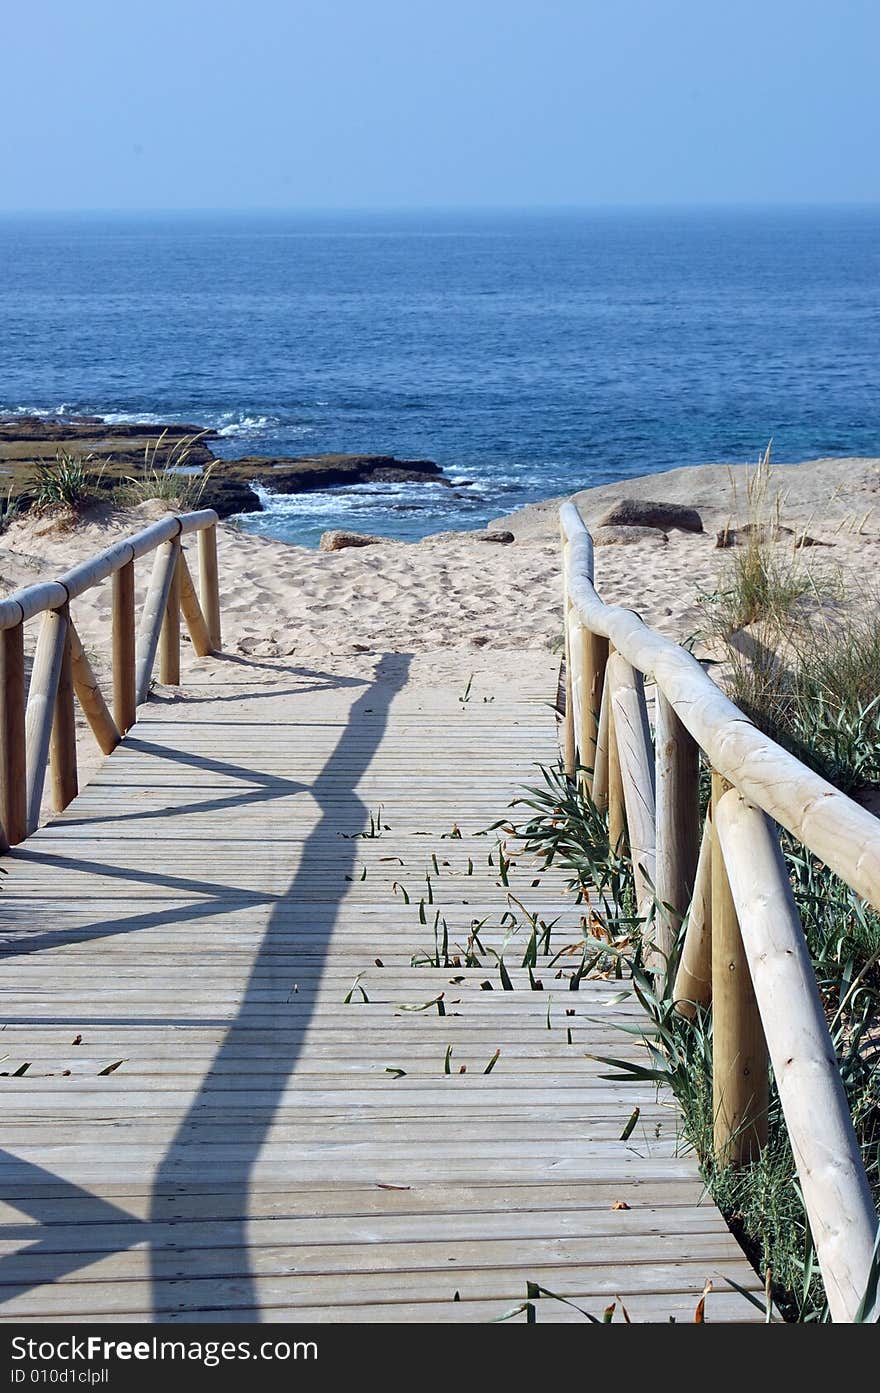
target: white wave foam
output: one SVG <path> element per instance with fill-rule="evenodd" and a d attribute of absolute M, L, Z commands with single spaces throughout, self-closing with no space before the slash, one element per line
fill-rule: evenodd
<path fill-rule="evenodd" d="M 104 412 L 92 414 L 99 414 L 104 423 L 109 425 L 122 424 L 156 424 L 158 414 L 142 412 L 133 413 L 125 412 Z"/>
<path fill-rule="evenodd" d="M 62 417 L 72 413 L 72 409 L 69 404 L 64 403 L 52 408 L 39 408 L 20 405 L 13 407 L 0 406 L 0 414 L 12 416 L 31 417 L 38 419 L 50 419 Z"/>
<path fill-rule="evenodd" d="M 259 498 L 265 514 L 281 518 L 300 518 L 342 514 L 352 517 L 376 518 L 399 511 L 421 510 L 435 512 L 450 500 L 449 491 L 443 485 L 428 483 L 364 483 L 336 489 L 315 490 L 294 494 L 276 493 L 261 483 L 254 482 L 250 485 Z"/>
<path fill-rule="evenodd" d="M 225 438 L 239 436 L 256 435 L 278 426 L 279 422 L 278 418 L 265 415 L 244 415 L 230 411 L 221 413 L 210 422 L 217 430 L 219 436 Z"/>

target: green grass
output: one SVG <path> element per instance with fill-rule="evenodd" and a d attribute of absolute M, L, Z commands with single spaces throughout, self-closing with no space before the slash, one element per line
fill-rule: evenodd
<path fill-rule="evenodd" d="M 0 498 L 0 535 L 6 532 L 12 522 L 22 515 L 24 511 L 24 506 L 20 497 L 12 492 L 11 485 L 5 497 Z"/>
<path fill-rule="evenodd" d="M 35 485 L 35 504 L 40 509 L 62 509 L 76 515 L 97 498 L 100 475 L 92 468 L 93 455 L 78 455 L 60 449 L 52 461 L 41 460 L 37 462 L 37 475 Z"/>
<path fill-rule="evenodd" d="M 136 476 L 130 476 L 116 491 L 117 501 L 131 506 L 157 499 L 183 511 L 192 511 L 199 507 L 209 480 L 213 465 L 209 464 L 197 474 L 186 473 L 194 445 L 201 439 L 204 432 L 178 440 L 166 451 L 165 446 L 167 431 L 145 447 L 143 470 Z"/>

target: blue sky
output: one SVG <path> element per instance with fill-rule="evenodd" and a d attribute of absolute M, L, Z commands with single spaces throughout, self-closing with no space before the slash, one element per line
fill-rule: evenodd
<path fill-rule="evenodd" d="M 2 209 L 349 208 L 735 203 L 878 202 L 880 3 L 874 0 L 349 0 L 36 0 L 4 12 L 0 200 Z"/>

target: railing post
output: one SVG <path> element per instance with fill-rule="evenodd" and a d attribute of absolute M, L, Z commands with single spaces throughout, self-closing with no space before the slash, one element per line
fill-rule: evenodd
<path fill-rule="evenodd" d="M 800 1178 L 805 1205 L 833 1320 L 853 1321 L 868 1283 L 878 1219 L 815 977 L 815 973 L 773 821 L 732 789 L 718 802 L 716 834 L 725 855 L 733 898 L 738 906 L 743 942 L 773 1061 L 774 1075 Z"/>
<path fill-rule="evenodd" d="M 136 700 L 139 705 L 147 701 L 156 653 L 165 618 L 168 599 L 176 569 L 179 543 L 178 537 L 174 537 L 160 545 L 156 550 L 152 572 L 141 620 L 136 646 Z"/>
<path fill-rule="evenodd" d="M 180 591 L 180 608 L 188 629 L 194 650 L 197 656 L 202 657 L 211 655 L 213 647 L 198 597 L 196 593 L 183 549 L 181 548 L 177 567 Z"/>
<path fill-rule="evenodd" d="M 29 836 L 38 826 L 55 713 L 56 697 L 65 654 L 68 623 L 68 604 L 45 611 L 34 657 L 26 713 L 26 753 L 27 831 Z"/>
<path fill-rule="evenodd" d="M 69 606 L 64 606 L 66 625 L 54 704 L 49 759 L 53 807 L 56 812 L 62 812 L 78 794 L 78 783 L 76 734 Z"/>
<path fill-rule="evenodd" d="M 222 648 L 217 551 L 217 525 L 213 523 L 198 532 L 199 566 L 199 587 L 202 611 L 204 616 L 213 650 L 219 653 Z"/>
<path fill-rule="evenodd" d="M 166 685 L 178 685 L 180 681 L 180 567 L 181 545 L 178 537 L 169 544 L 174 548 L 175 560 L 167 597 L 161 631 L 159 655 L 160 681 Z"/>
<path fill-rule="evenodd" d="M 609 845 L 612 851 L 622 856 L 626 854 L 626 832 L 625 803 L 613 703 L 614 688 L 609 658 L 609 668 L 607 675 L 605 698 L 607 705 L 607 788 Z"/>
<path fill-rule="evenodd" d="M 630 852 L 639 914 L 649 920 L 654 907 L 656 870 L 655 864 L 656 854 L 654 763 L 642 675 L 616 652 L 609 661 L 615 746 L 622 787 Z"/>
<path fill-rule="evenodd" d="M 563 528 L 561 540 L 562 574 L 563 584 L 563 642 L 565 677 L 565 708 L 563 720 L 562 747 L 564 772 L 568 778 L 573 778 L 576 766 L 576 742 L 574 716 L 572 657 L 569 589 L 568 578 L 568 542 Z"/>
<path fill-rule="evenodd" d="M 704 825 L 686 931 L 673 991 L 677 1012 L 689 1019 L 695 1019 L 698 1006 L 707 1007 L 711 1000 L 712 949 L 711 930 L 711 877 L 713 830 L 711 804 Z"/>
<path fill-rule="evenodd" d="M 660 906 L 655 936 L 656 947 L 668 959 L 693 893 L 700 843 L 699 810 L 699 748 L 684 727 L 662 691 L 657 687 L 655 712 L 656 806 L 656 894 Z"/>
<path fill-rule="evenodd" d="M 73 688 L 81 707 L 102 752 L 106 755 L 111 753 L 120 740 L 119 731 L 108 710 L 93 670 L 72 620 L 69 627 Z"/>
<path fill-rule="evenodd" d="M 609 721 L 611 709 L 610 691 L 606 667 L 600 697 L 600 705 L 596 744 L 595 764 L 590 792 L 593 803 L 600 812 L 606 812 L 608 808 L 609 786 Z"/>
<path fill-rule="evenodd" d="M 605 670 L 609 655 L 608 640 L 584 627 L 581 638 L 581 698 L 580 721 L 578 737 L 579 763 L 592 772 L 585 776 L 586 789 L 592 794 L 597 760 L 600 708 L 601 710 Z"/>
<path fill-rule="evenodd" d="M 25 735 L 25 679 L 23 622 L 3 630 L 0 636 L 0 779 L 2 783 L 2 828 L 9 845 L 14 845 L 24 840 L 27 834 Z"/>
<path fill-rule="evenodd" d="M 134 560 L 124 564 L 112 574 L 112 637 L 113 705 L 114 718 L 120 734 L 124 735 L 136 720 L 135 656 L 135 609 Z"/>
<path fill-rule="evenodd" d="M 767 1048 L 721 846 L 716 834 L 712 840 L 712 965 L 714 1154 L 719 1165 L 741 1166 L 756 1158 L 767 1139 L 767 1116 L 769 1089 Z M 730 786 L 715 770 L 712 775 L 713 821 L 717 820 L 718 803 Z"/>

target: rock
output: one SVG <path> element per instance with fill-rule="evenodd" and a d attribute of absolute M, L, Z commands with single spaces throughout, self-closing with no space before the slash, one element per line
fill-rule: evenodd
<path fill-rule="evenodd" d="M 675 529 L 699 533 L 703 531 L 702 519 L 696 509 L 673 503 L 654 502 L 647 500 L 624 498 L 612 505 L 596 522 L 596 526 L 622 526 L 648 528 L 655 528 L 660 530 Z"/>
<path fill-rule="evenodd" d="M 716 549 L 725 549 L 754 540 L 759 544 L 778 541 L 793 535 L 792 529 L 778 524 L 767 525 L 763 524 L 746 523 L 736 527 L 725 527 L 716 533 Z"/>
<path fill-rule="evenodd" d="M 805 533 L 798 535 L 794 543 L 795 549 L 818 546 L 833 547 L 834 543 L 817 539 Z"/>
<path fill-rule="evenodd" d="M 319 550 L 327 552 L 337 551 L 348 548 L 357 548 L 381 543 L 387 539 L 378 536 L 337 530 L 331 530 L 322 534 L 319 543 Z"/>
<path fill-rule="evenodd" d="M 593 532 L 594 546 L 623 545 L 649 541 L 660 542 L 664 544 L 668 542 L 667 534 L 656 527 L 646 526 L 600 525 Z"/>
<path fill-rule="evenodd" d="M 246 637 L 238 641 L 237 645 L 239 652 L 249 656 L 276 658 L 282 656 L 284 651 L 275 639 L 262 639 L 255 637 Z"/>
<path fill-rule="evenodd" d="M 766 525 L 762 524 L 746 523 L 735 528 L 727 527 L 718 531 L 716 535 L 716 549 L 723 549 L 743 544 L 753 539 L 760 545 L 770 542 L 777 542 L 790 537 L 794 537 L 794 547 L 834 546 L 834 543 L 817 539 L 805 533 L 795 533 L 794 529 L 780 524 Z"/>
<path fill-rule="evenodd" d="M 107 423 L 102 418 L 90 416 L 50 419 L 52 418 L 11 416 L 0 418 L 0 441 L 15 443 L 51 443 L 58 447 L 74 442 L 85 442 L 89 445 L 96 441 L 154 441 L 164 434 L 163 448 L 185 439 L 197 437 L 202 441 L 217 437 L 218 431 L 189 424 L 171 424 L 144 422 L 125 422 Z"/>
<path fill-rule="evenodd" d="M 478 534 L 479 540 L 507 545 L 515 542 L 515 537 L 513 533 L 509 531 L 487 531 L 484 533 Z"/>

